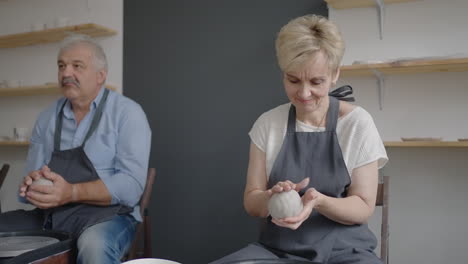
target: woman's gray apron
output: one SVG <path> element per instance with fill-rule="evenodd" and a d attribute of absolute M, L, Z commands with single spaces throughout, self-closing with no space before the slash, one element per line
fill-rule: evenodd
<path fill-rule="evenodd" d="M 48 165 L 51 170 L 60 175 L 68 182 L 73 184 L 83 182 L 87 182 L 100 179 L 92 163 L 87 156 L 84 150 L 85 143 L 91 136 L 98 126 L 101 118 L 102 114 L 109 92 L 110 91 L 106 89 L 97 107 L 89 129 L 85 137 L 81 146 L 72 149 L 64 150 L 60 150 L 60 146 L 63 117 L 63 110 L 67 100 L 63 103 L 56 121 L 56 125 L 54 139 L 54 150 L 50 161 Z M 90 226 L 110 219 L 117 214 L 123 214 L 133 211 L 130 207 L 120 205 L 104 206 L 97 206 L 88 204 L 76 203 L 71 203 L 58 207 L 45 210 L 44 224 L 47 229 L 51 229 L 59 231 L 64 231 L 77 236 L 86 228 Z"/>
<path fill-rule="evenodd" d="M 350 177 L 343 158 L 336 133 L 336 128 L 339 110 L 339 101 L 333 97 L 329 97 L 330 101 L 326 122 L 326 130 L 322 132 L 296 132 L 296 113 L 295 108 L 292 104 L 289 113 L 286 135 L 280 151 L 276 159 L 269 177 L 268 188 L 272 188 L 277 182 L 289 180 L 293 182 L 299 182 L 305 178 L 310 176 L 310 182 L 307 188 L 303 189 L 299 194 L 303 195 L 305 190 L 312 187 L 325 195 L 340 198 L 346 196 L 347 189 L 350 184 Z M 282 252 L 320 262 L 326 262 L 330 256 L 331 252 L 342 248 L 352 248 L 368 250 L 374 250 L 376 243 L 376 239 L 366 225 L 355 225 L 347 226 L 333 221 L 314 210 L 306 221 L 296 230 L 280 227 L 271 222 L 271 216 L 263 221 L 259 243 L 277 253 Z M 340 87 L 337 92 L 342 91 L 344 87 Z"/>

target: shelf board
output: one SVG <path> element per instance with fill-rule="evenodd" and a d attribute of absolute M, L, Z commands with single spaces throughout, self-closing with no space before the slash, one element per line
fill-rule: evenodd
<path fill-rule="evenodd" d="M 21 96 L 44 95 L 57 95 L 61 94 L 60 90 L 57 83 L 53 83 L 51 84 L 32 86 L 28 86 L 9 88 L 0 88 L 0 97 L 15 96 Z M 115 87 L 111 85 L 106 85 L 107 88 L 111 90 L 116 90 L 116 87 Z"/>
<path fill-rule="evenodd" d="M 15 96 L 20 96 L 41 95 L 49 95 L 58 94 L 61 92 L 60 91 L 57 84 L 47 84 L 49 85 L 28 86 L 9 88 L 0 88 L 0 97 Z"/>
<path fill-rule="evenodd" d="M 29 146 L 29 142 L 27 141 L 0 141 L 0 147 L 25 147 Z"/>
<path fill-rule="evenodd" d="M 336 9 L 346 9 L 355 8 L 368 7 L 372 7 L 376 6 L 375 1 L 376 0 L 325 0 L 328 4 L 330 6 Z M 418 0 L 384 0 L 385 5 L 386 4 L 399 3 L 407 2 L 420 1 Z"/>
<path fill-rule="evenodd" d="M 387 141 L 383 144 L 387 147 L 459 147 L 463 148 L 464 147 L 468 147 L 468 141 Z"/>
<path fill-rule="evenodd" d="M 86 24 L 82 24 L 76 25 L 30 32 L 21 33 L 8 35 L 0 36 L 0 48 L 10 48 L 34 45 L 48 43 L 57 42 L 62 40 L 70 33 L 74 33 L 85 34 L 93 37 L 108 36 L 113 35 L 117 33 L 115 30 L 107 28 L 103 26 L 91 23 Z"/>
<path fill-rule="evenodd" d="M 370 64 L 359 64 L 342 66 L 340 69 L 342 77 L 365 76 L 374 76 L 373 69 L 385 74 L 411 74 L 418 73 L 441 72 L 457 72 L 468 71 L 468 58 L 458 58 L 454 59 L 447 59 L 425 60 L 419 60 L 384 63 Z"/>

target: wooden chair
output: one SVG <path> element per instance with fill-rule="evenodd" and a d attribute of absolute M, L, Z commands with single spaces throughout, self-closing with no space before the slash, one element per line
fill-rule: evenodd
<path fill-rule="evenodd" d="M 384 264 L 389 264 L 389 223 L 388 219 L 389 215 L 389 176 L 383 176 L 383 182 L 378 184 L 378 189 L 376 202 L 376 206 L 382 206 L 382 210 L 381 239 L 381 252 L 380 257 Z"/>
<path fill-rule="evenodd" d="M 0 190 L 6 177 L 10 167 L 9 164 L 4 164 L 1 169 L 0 172 Z M 1 203 L 0 205 L 0 214 L 1 212 Z"/>
<path fill-rule="evenodd" d="M 148 173 L 147 180 L 143 194 L 140 201 L 140 212 L 143 218 L 143 222 L 138 224 L 137 230 L 135 236 L 135 238 L 129 251 L 124 259 L 126 261 L 139 258 L 151 258 L 152 256 L 151 224 L 149 215 L 148 210 L 148 206 L 150 201 L 152 190 L 153 184 L 155 180 L 156 174 L 156 168 L 149 168 Z"/>

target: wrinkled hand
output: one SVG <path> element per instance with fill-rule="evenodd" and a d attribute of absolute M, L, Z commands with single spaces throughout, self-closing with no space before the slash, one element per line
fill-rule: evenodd
<path fill-rule="evenodd" d="M 296 216 L 279 219 L 272 219 L 272 222 L 279 226 L 295 230 L 300 227 L 303 222 L 308 219 L 314 208 L 319 198 L 322 194 L 318 192 L 315 188 L 309 188 L 302 197 L 303 209 L 300 214 Z"/>
<path fill-rule="evenodd" d="M 20 185 L 19 190 L 19 195 L 22 197 L 26 197 L 26 193 L 29 187 L 32 183 L 33 181 L 43 177 L 41 170 L 31 171 L 27 176 L 24 177 L 23 181 Z"/>
<path fill-rule="evenodd" d="M 32 204 L 39 208 L 43 209 L 47 209 L 56 207 L 68 203 L 72 201 L 72 197 L 73 189 L 72 184 L 68 183 L 63 177 L 58 174 L 51 171 L 47 166 L 43 166 L 41 170 L 37 173 L 53 182 L 52 186 L 37 185 L 33 185 L 29 184 L 26 193 L 26 199 Z M 36 174 L 32 175 L 36 177 Z"/>

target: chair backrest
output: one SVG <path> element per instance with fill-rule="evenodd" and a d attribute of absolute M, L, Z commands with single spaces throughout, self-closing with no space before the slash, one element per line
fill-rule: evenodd
<path fill-rule="evenodd" d="M 143 219 L 142 223 L 139 223 L 137 229 L 134 241 L 133 242 L 125 260 L 130 260 L 138 258 L 151 258 L 152 256 L 151 224 L 148 211 L 148 207 L 151 197 L 152 190 L 156 175 L 156 168 L 149 168 L 145 188 L 139 203 L 140 207 L 140 212 Z M 143 249 L 140 248 L 143 247 Z"/>
<path fill-rule="evenodd" d="M 6 177 L 10 167 L 9 164 L 4 164 L 1 169 L 0 172 L 0 190 Z M 1 209 L 1 203 L 0 206 L 0 213 L 2 212 Z"/>
<path fill-rule="evenodd" d="M 0 172 L 0 189 L 6 177 L 10 167 L 9 164 L 4 164 L 1 169 Z"/>
<path fill-rule="evenodd" d="M 383 181 L 378 184 L 378 189 L 376 202 L 376 206 L 382 206 L 382 210 L 381 239 L 381 252 L 380 257 L 384 264 L 388 264 L 389 260 L 389 220 L 388 222 L 389 214 L 389 176 L 383 176 Z"/>
<path fill-rule="evenodd" d="M 149 168 L 146 182 L 144 191 L 141 198 L 140 203 L 140 212 L 142 216 L 145 215 L 145 209 L 146 211 L 151 198 L 152 189 L 156 174 L 156 169 L 154 168 Z"/>

